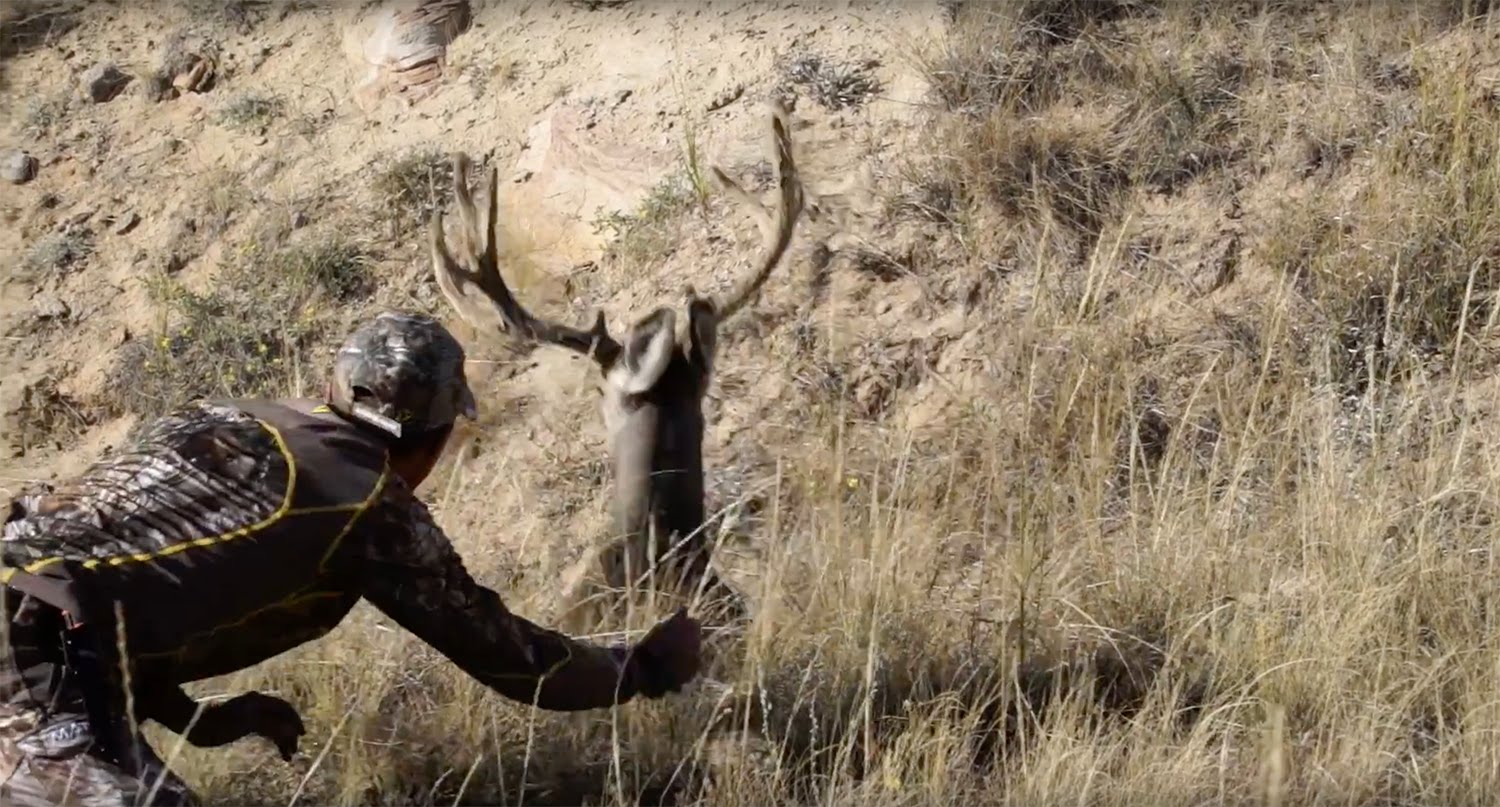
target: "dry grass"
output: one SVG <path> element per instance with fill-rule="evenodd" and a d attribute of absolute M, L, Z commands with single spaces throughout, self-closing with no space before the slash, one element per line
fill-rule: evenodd
<path fill-rule="evenodd" d="M 765 492 L 752 579 L 761 610 L 745 636 L 719 638 L 705 682 L 680 698 L 587 715 L 541 715 L 488 694 L 431 651 L 363 607 L 329 638 L 200 692 L 260 687 L 296 702 L 311 727 L 304 754 L 289 767 L 252 741 L 224 750 L 181 749 L 176 763 L 207 796 L 239 803 L 630 803 L 643 802 L 916 804 L 1483 803 L 1500 789 L 1500 668 L 1496 664 L 1500 469 L 1495 468 L 1495 259 L 1500 252 L 1493 80 L 1500 56 L 1484 20 L 1464 23 L 1451 5 L 1283 3 L 1180 7 L 1057 0 L 998 16 L 988 4 L 961 4 L 951 36 L 925 54 L 935 82 L 929 153 L 912 155 L 914 190 L 877 235 L 909 237 L 913 225 L 945 250 L 885 250 L 912 256 L 894 277 L 865 276 L 848 319 L 829 325 L 819 310 L 786 315 L 759 344 L 726 345 L 721 386 L 742 385 L 751 365 L 822 382 L 788 386 L 753 428 L 768 457 L 751 486 Z M 457 455 L 441 467 L 431 493 L 474 573 L 498 588 L 516 611 L 544 621 L 557 580 L 511 547 L 555 538 L 526 516 L 560 484 L 555 467 Z M 928 309 L 876 313 L 874 287 L 921 281 Z M 438 165 L 424 162 L 387 195 L 425 210 Z M 921 327 L 954 310 L 966 316 L 963 333 L 939 338 Z M 880 366 L 878 405 L 854 406 L 848 394 Z M 912 427 L 901 414 L 945 398 L 943 417 Z M 822 332 L 865 327 L 859 340 L 807 347 Z M 596 415 L 583 400 L 555 417 L 571 424 Z M 874 362 L 902 344 L 902 361 Z"/>

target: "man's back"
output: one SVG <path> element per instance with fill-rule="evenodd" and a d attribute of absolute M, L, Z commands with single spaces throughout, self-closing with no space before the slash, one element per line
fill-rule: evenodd
<path fill-rule="evenodd" d="M 380 496 L 389 477 L 383 445 L 349 422 L 305 400 L 194 405 L 154 422 L 131 448 L 98 464 L 67 486 L 19 498 L 4 529 L 3 559 L 7 567 L 86 581 L 96 609 L 122 608 L 131 655 L 150 667 L 170 668 L 174 680 L 191 680 L 243 668 L 329 631 L 359 599 L 358 586 L 334 560 L 339 543 Z"/>

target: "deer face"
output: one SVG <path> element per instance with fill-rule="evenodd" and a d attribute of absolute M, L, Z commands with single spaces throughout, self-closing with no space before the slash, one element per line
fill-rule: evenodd
<path fill-rule="evenodd" d="M 689 305 L 688 327 L 682 334 L 677 333 L 675 312 L 663 306 L 635 323 L 623 343 L 621 354 L 613 366 L 605 370 L 603 413 L 607 431 L 613 444 L 619 435 L 639 431 L 629 427 L 643 413 L 658 423 L 689 416 L 701 421 L 701 406 L 710 382 L 717 341 L 717 320 L 710 302 L 695 298 Z"/>

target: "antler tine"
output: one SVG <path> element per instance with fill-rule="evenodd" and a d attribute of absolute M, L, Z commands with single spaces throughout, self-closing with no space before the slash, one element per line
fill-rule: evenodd
<path fill-rule="evenodd" d="M 622 348 L 608 333 L 603 313 L 598 313 L 591 328 L 584 330 L 533 317 L 512 295 L 500 273 L 497 237 L 498 201 L 498 168 L 491 167 L 487 183 L 487 200 L 482 233 L 479 215 L 467 184 L 469 160 L 466 154 L 456 153 L 453 159 L 455 201 L 461 223 L 458 240 L 460 247 L 459 259 L 455 259 L 445 240 L 442 215 L 434 212 L 430 226 L 434 270 L 440 290 L 463 319 L 476 328 L 488 327 L 498 320 L 501 328 L 529 340 L 557 345 L 591 357 L 602 366 L 612 365 Z"/>
<path fill-rule="evenodd" d="M 790 141 L 788 116 L 785 106 L 778 100 L 772 104 L 772 123 L 778 191 L 774 209 L 769 211 L 721 170 L 714 166 L 713 173 L 722 190 L 735 199 L 754 214 L 763 234 L 765 253 L 756 269 L 715 305 L 720 319 L 729 319 L 759 290 L 786 252 L 804 205 L 803 189 L 797 171 Z"/>

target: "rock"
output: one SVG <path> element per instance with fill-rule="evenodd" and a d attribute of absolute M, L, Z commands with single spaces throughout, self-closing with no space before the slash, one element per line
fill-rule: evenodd
<path fill-rule="evenodd" d="M 153 102 L 160 102 L 173 99 L 179 94 L 177 89 L 165 75 L 158 73 L 142 84 L 140 92 L 149 100 Z"/>
<path fill-rule="evenodd" d="M 56 228 L 59 231 L 68 231 L 79 227 L 87 222 L 96 213 L 95 208 L 85 208 L 76 212 L 59 222 Z"/>
<path fill-rule="evenodd" d="M 93 102 L 102 103 L 113 99 L 130 82 L 131 77 L 123 72 L 113 63 L 101 62 L 86 70 L 81 77 L 81 85 L 84 92 Z"/>
<path fill-rule="evenodd" d="M 197 93 L 206 92 L 212 88 L 217 74 L 217 65 L 214 59 L 198 54 L 189 54 L 184 59 L 179 69 L 171 79 L 171 86 L 180 93 L 192 92 Z"/>
<path fill-rule="evenodd" d="M 630 89 L 623 89 L 616 92 L 614 98 L 614 106 L 619 106 L 629 99 L 634 92 Z"/>
<path fill-rule="evenodd" d="M 38 167 L 38 162 L 35 157 L 21 150 L 12 150 L 4 153 L 0 158 L 0 174 L 5 180 L 14 184 L 23 184 L 35 178 Z"/>
<path fill-rule="evenodd" d="M 136 227 L 140 221 L 139 215 L 132 210 L 118 216 L 115 220 L 115 224 L 113 232 L 118 235 L 123 235 L 128 233 Z"/>
<path fill-rule="evenodd" d="M 34 315 L 38 321 L 60 320 L 66 320 L 72 312 L 69 306 L 56 295 L 45 295 L 38 298 L 35 303 L 33 309 Z"/>
<path fill-rule="evenodd" d="M 188 259 L 180 253 L 173 252 L 168 254 L 164 262 L 163 269 L 168 274 L 174 274 L 178 272 L 186 266 Z"/>
<path fill-rule="evenodd" d="M 717 111 L 726 107 L 739 100 L 743 95 L 745 91 L 745 84 L 737 84 L 721 92 L 710 101 L 706 107 L 706 111 L 711 112 Z"/>
<path fill-rule="evenodd" d="M 292 213 L 290 224 L 293 230 L 300 229 L 306 226 L 309 222 L 309 218 L 306 213 L 300 211 Z"/>

